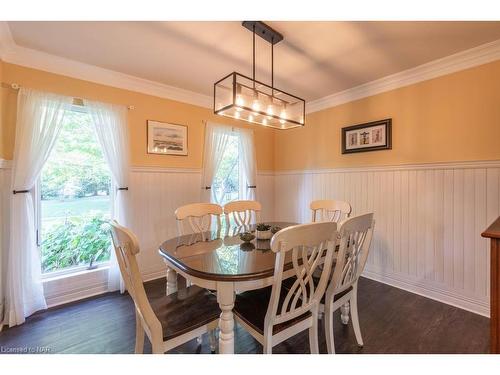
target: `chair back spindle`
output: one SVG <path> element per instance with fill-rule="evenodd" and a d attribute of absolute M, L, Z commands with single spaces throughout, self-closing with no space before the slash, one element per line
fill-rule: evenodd
<path fill-rule="evenodd" d="M 338 223 L 343 220 L 349 217 L 351 213 L 352 209 L 350 204 L 346 202 L 342 201 L 334 200 L 316 200 L 311 202 L 310 207 L 312 214 L 312 222 L 329 221 Z"/>
<path fill-rule="evenodd" d="M 364 269 L 367 259 L 373 233 L 374 225 L 373 213 L 371 213 L 350 218 L 343 222 L 339 229 L 340 240 L 336 263 L 332 278 L 327 293 L 337 294 L 347 289 L 356 283 Z"/>
<path fill-rule="evenodd" d="M 210 231 L 212 228 L 212 219 L 215 218 L 217 229 L 215 230 L 220 230 L 221 224 L 221 217 L 223 210 L 220 205 L 209 203 L 194 203 L 176 208 L 175 214 L 177 221 L 177 225 L 178 235 L 181 236 L 185 234 L 184 223 L 187 222 L 192 233 L 202 233 Z"/>
<path fill-rule="evenodd" d="M 233 224 L 238 227 L 243 226 L 248 226 L 253 223 L 257 223 L 260 219 L 260 213 L 262 208 L 261 204 L 257 201 L 247 200 L 239 200 L 227 203 L 224 207 L 224 212 L 226 219 L 226 226 L 229 228 L 232 219 Z"/>
<path fill-rule="evenodd" d="M 333 261 L 335 239 L 337 234 L 336 223 L 326 222 L 324 223 L 303 224 L 286 228 L 276 234 L 271 241 L 271 248 L 276 254 L 275 268 L 271 296 L 265 319 L 265 327 L 269 328 L 276 324 L 280 324 L 295 318 L 317 307 L 326 289 Z M 280 307 L 280 295 L 284 290 L 282 284 L 284 269 L 285 265 L 291 261 L 293 266 L 295 281 L 286 294 Z M 315 285 L 313 276 L 319 270 L 321 274 L 319 283 Z M 319 266 L 324 263 L 324 267 Z"/>

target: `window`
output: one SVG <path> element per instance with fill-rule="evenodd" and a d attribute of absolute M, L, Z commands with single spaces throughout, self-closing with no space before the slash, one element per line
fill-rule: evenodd
<path fill-rule="evenodd" d="M 204 158 L 204 166 L 202 178 L 202 189 L 201 200 L 224 205 L 233 200 L 256 200 L 256 167 L 253 131 L 249 129 L 236 128 L 212 123 L 207 123 L 205 135 Z"/>
<path fill-rule="evenodd" d="M 110 239 L 107 223 L 111 216 L 111 175 L 94 132 L 91 116 L 85 112 L 73 110 L 66 112 L 63 126 L 50 155 L 42 170 L 38 186 L 38 223 L 37 240 L 40 248 L 42 269 L 43 274 L 63 271 L 69 272 L 85 268 L 94 268 L 98 263 L 108 261 L 110 254 Z"/>
<path fill-rule="evenodd" d="M 239 137 L 237 133 L 228 136 L 227 144 L 223 152 L 222 160 L 218 168 L 215 172 L 214 180 L 212 185 L 213 193 L 212 198 L 213 202 L 222 205 L 232 201 L 240 199 L 241 183 L 240 179 L 241 173 L 240 160 L 239 156 L 240 152 L 239 147 Z"/>

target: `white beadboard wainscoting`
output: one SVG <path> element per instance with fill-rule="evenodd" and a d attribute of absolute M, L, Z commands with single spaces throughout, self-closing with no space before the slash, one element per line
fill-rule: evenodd
<path fill-rule="evenodd" d="M 401 166 L 282 172 L 258 172 L 257 197 L 263 205 L 262 220 L 310 222 L 309 202 L 315 199 L 341 199 L 352 203 L 354 215 L 374 211 L 376 220 L 375 235 L 365 273 L 367 277 L 487 316 L 489 315 L 489 254 L 488 241 L 480 237 L 480 233 L 500 214 L 500 161 Z M 174 211 L 180 205 L 199 201 L 201 186 L 201 169 L 181 169 L 134 167 L 131 174 L 130 191 L 133 209 L 131 228 L 138 236 L 141 247 L 139 261 L 144 280 L 150 280 L 164 275 L 165 266 L 158 252 L 158 245 L 164 240 L 176 235 Z M 53 278 L 44 281 L 47 303 L 51 306 L 106 292 L 107 270 L 103 269 L 79 273 L 68 279 Z M 10 162 L 0 161 L 0 184 L 3 198 L 0 202 L 3 249 L 8 241 L 8 200 L 10 196 Z"/>
<path fill-rule="evenodd" d="M 176 236 L 176 224 L 174 212 L 177 207 L 186 204 L 200 201 L 201 187 L 201 170 L 136 167 L 132 169 L 132 173 L 129 191 L 132 199 L 132 219 L 131 228 L 137 235 L 142 249 L 138 259 L 145 281 L 165 275 L 165 266 L 162 259 L 158 254 L 158 247 L 165 240 Z M 258 172 L 256 197 L 262 203 L 263 209 L 261 216 L 263 220 L 272 221 L 274 217 L 274 175 L 270 172 Z"/>
<path fill-rule="evenodd" d="M 3 159 L 0 159 L 0 322 L 2 319 L 3 303 L 4 299 L 3 292 L 3 287 L 6 277 L 6 270 L 5 257 L 3 256 L 4 252 L 8 245 L 9 239 L 9 220 L 10 205 L 9 201 L 10 197 L 10 189 L 11 163 Z"/>
<path fill-rule="evenodd" d="M 174 213 L 175 209 L 182 205 L 200 201 L 201 189 L 201 169 L 180 169 L 148 167 L 133 167 L 131 171 L 131 179 L 129 189 L 131 195 L 132 207 L 131 229 L 137 234 L 140 243 L 141 249 L 138 259 L 142 275 L 144 280 L 151 280 L 165 275 L 165 265 L 158 253 L 158 247 L 164 241 L 176 236 L 176 225 Z M 50 307 L 107 292 L 107 268 L 103 267 L 95 270 L 78 272 L 67 276 L 61 276 L 44 279 L 44 290 L 48 306 Z M 2 197 L 0 201 L 0 209 L 2 213 L 0 220 L 0 227 L 2 231 L 0 251 L 6 248 L 8 239 L 8 213 L 10 194 L 10 162 L 0 160 L 0 189 Z M 274 214 L 274 173 L 262 171 L 258 173 L 256 194 L 263 206 L 262 219 L 268 221 L 273 220 Z"/>
<path fill-rule="evenodd" d="M 489 317 L 489 252 L 488 241 L 479 235 L 500 213 L 500 161 L 488 162 L 447 163 L 404 166 L 285 172 L 275 172 L 275 220 L 311 221 L 309 202 L 316 199 L 338 199 L 350 202 L 353 208 L 353 215 L 374 212 L 376 221 L 374 238 L 364 276 Z"/>
<path fill-rule="evenodd" d="M 131 195 L 131 204 L 132 214 L 130 226 L 139 239 L 141 250 L 138 260 L 143 279 L 147 281 L 165 276 L 166 267 L 158 252 L 159 245 L 166 240 L 176 236 L 176 224 L 174 212 L 177 207 L 186 204 L 200 201 L 201 189 L 201 169 L 180 169 L 149 167 L 133 167 L 128 191 Z M 52 306 L 106 292 L 107 288 L 107 269 L 103 268 L 88 272 L 80 272 L 69 278 L 58 278 L 48 279 L 43 283 L 48 305 Z M 263 204 L 262 216 L 264 220 L 272 220 L 274 213 L 274 174 L 267 172 L 259 172 L 257 182 L 257 197 Z"/>

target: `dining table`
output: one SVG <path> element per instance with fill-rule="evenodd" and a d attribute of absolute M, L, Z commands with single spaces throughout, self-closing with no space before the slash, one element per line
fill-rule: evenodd
<path fill-rule="evenodd" d="M 177 274 L 181 275 L 190 283 L 216 292 L 218 302 L 221 312 L 219 323 L 219 353 L 224 354 L 234 353 L 234 318 L 232 310 L 234 306 L 236 293 L 262 288 L 272 285 L 274 272 L 276 254 L 270 249 L 270 240 L 261 240 L 255 239 L 249 242 L 245 242 L 240 239 L 240 234 L 244 232 L 255 232 L 255 225 L 239 227 L 233 227 L 229 229 L 184 235 L 167 240 L 160 245 L 159 252 L 167 265 L 167 294 L 177 292 Z M 288 222 L 268 222 L 273 227 L 283 228 L 296 224 Z M 293 270 L 290 266 L 283 276 L 288 277 L 293 276 Z"/>

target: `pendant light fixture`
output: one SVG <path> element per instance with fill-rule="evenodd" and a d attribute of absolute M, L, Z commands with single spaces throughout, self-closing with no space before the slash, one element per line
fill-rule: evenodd
<path fill-rule="evenodd" d="M 261 21 L 245 21 L 241 24 L 253 33 L 253 65 L 252 78 L 236 72 L 231 73 L 214 84 L 214 113 L 220 115 L 279 129 L 287 129 L 304 126 L 305 122 L 305 100 L 285 92 L 274 87 L 274 45 L 283 40 L 283 36 Z M 271 44 L 271 85 L 255 80 L 255 38 L 256 34 Z"/>

